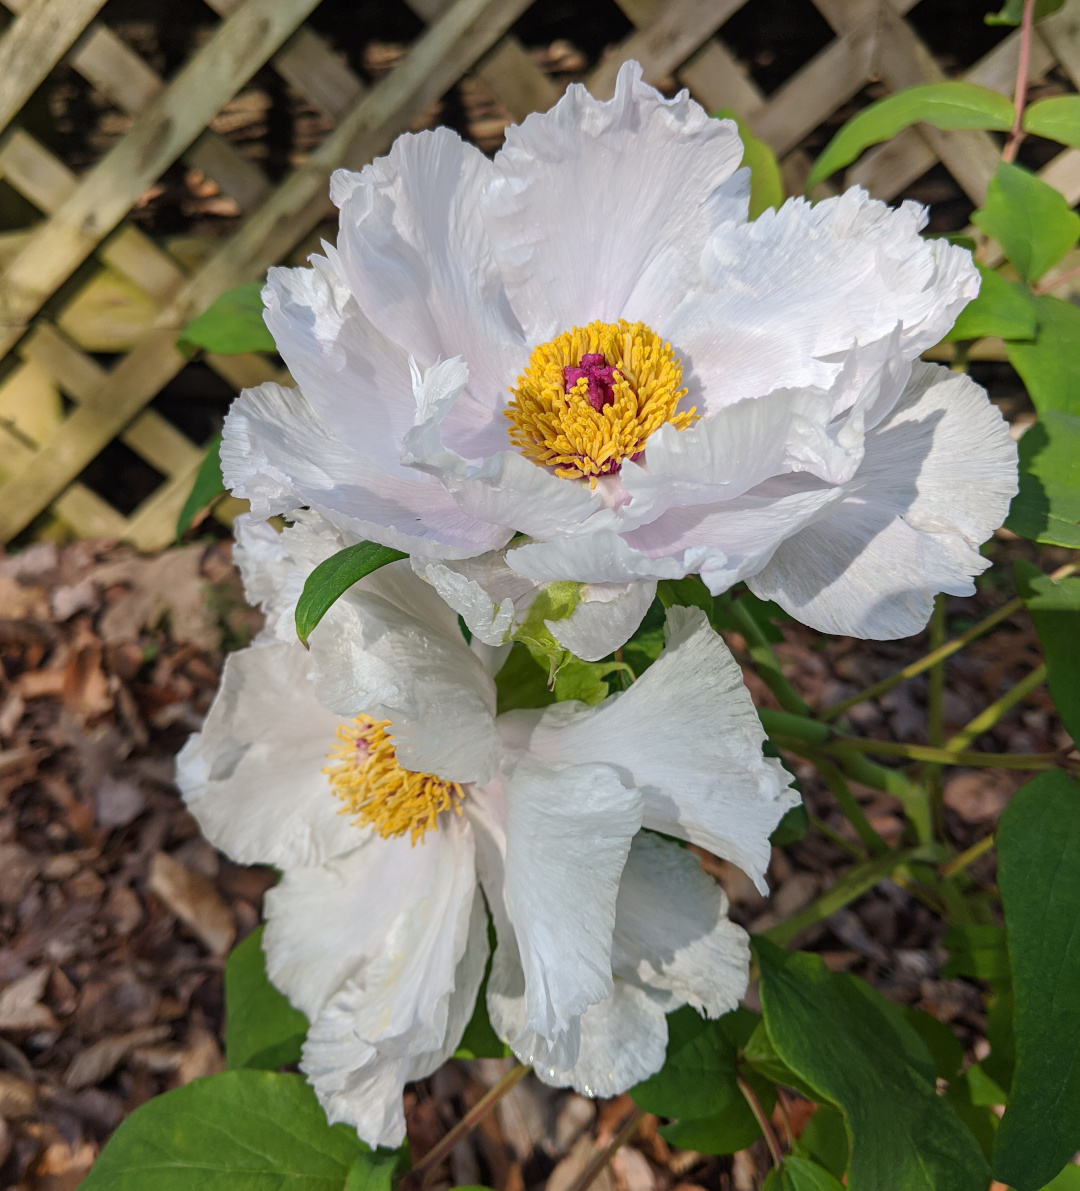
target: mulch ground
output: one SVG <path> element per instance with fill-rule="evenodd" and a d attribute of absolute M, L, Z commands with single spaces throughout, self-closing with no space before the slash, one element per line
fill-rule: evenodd
<path fill-rule="evenodd" d="M 0 560 L 0 1184 L 21 1191 L 65 1191 L 78 1185 L 107 1137 L 127 1113 L 154 1095 L 223 1068 L 223 957 L 257 923 L 270 873 L 233 865 L 204 841 L 172 784 L 174 754 L 207 713 L 225 651 L 245 644 L 259 628 L 259 615 L 246 607 L 226 541 L 180 547 L 149 558 L 109 543 L 41 544 Z M 984 986 L 967 979 L 943 979 L 942 923 L 899 886 L 887 881 L 799 941 L 822 952 L 830 968 L 858 973 L 895 1000 L 929 1010 L 959 1032 L 971 1060 L 985 1055 Z M 595 1153 L 612 1139 L 632 1108 L 627 1097 L 596 1103 L 527 1078 L 454 1153 L 440 1185 L 485 1184 L 501 1191 L 567 1190 Z M 747 1191 L 760 1186 L 768 1163 L 757 1147 L 728 1159 L 670 1149 L 649 1117 L 596 1183 L 599 1191 Z M 794 684 L 814 708 L 830 705 L 925 653 L 926 636 L 885 644 L 826 637 L 789 623 L 779 652 Z M 852 862 L 843 847 L 813 830 L 802 842 L 774 853 L 767 902 L 734 867 L 702 854 L 703 866 L 725 884 L 737 920 L 758 930 L 805 907 Z M 948 662 L 945 716 L 949 728 L 960 727 L 1039 663 L 1041 653 L 1028 617 L 1021 613 Z M 408 1092 L 410 1139 L 420 1155 L 506 1070 L 498 1060 L 451 1064 Z M 952 770 L 944 788 L 946 827 L 958 849 L 986 835 L 1026 774 L 1002 770 Z M 887 740 L 925 742 L 927 686 L 921 677 L 851 711 L 848 729 Z M 1041 687 L 976 743 L 981 750 L 1028 753 L 1072 747 Z M 959 632 L 1011 597 L 1009 559 L 1033 558 L 1049 571 L 1069 557 L 1000 535 L 992 547 L 999 562 L 970 600 L 949 600 L 949 633 Z M 812 769 L 791 758 L 812 813 L 848 839 L 853 834 Z M 903 830 L 899 807 L 887 795 L 856 788 L 874 828 L 892 842 Z M 810 1107 L 789 1097 L 788 1110 L 798 1129 Z M 760 680 L 747 673 L 756 700 L 774 706 Z M 986 856 L 973 871 L 992 883 L 993 857 Z"/>

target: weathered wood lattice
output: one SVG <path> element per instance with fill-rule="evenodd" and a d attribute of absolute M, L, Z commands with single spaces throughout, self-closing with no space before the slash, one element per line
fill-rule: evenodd
<path fill-rule="evenodd" d="M 388 74 L 369 86 L 305 23 L 320 0 L 207 0 L 221 22 L 167 83 L 99 15 L 105 0 L 2 0 L 15 15 L 0 41 L 0 175 L 41 213 L 40 223 L 0 238 L 0 542 L 7 542 L 44 515 L 80 535 L 123 538 L 148 549 L 167 544 L 202 451 L 148 404 L 189 362 L 174 344 L 179 330 L 221 293 L 288 257 L 328 215 L 327 182 L 333 168 L 363 166 L 468 74 L 491 93 L 511 119 L 551 106 L 562 88 L 540 68 L 511 30 L 531 0 L 408 0 L 427 28 Z M 723 26 L 739 9 L 768 0 L 617 0 L 635 29 L 593 68 L 585 82 L 596 95 L 609 96 L 621 61 L 637 57 L 651 81 L 675 78 L 709 109 L 734 108 L 779 155 L 788 192 L 800 193 L 810 163 L 799 143 L 874 79 L 891 91 L 945 75 L 905 18 L 915 0 L 813 0 L 835 35 L 822 51 L 766 97 L 724 43 Z M 329 132 L 278 184 L 208 125 L 267 62 L 322 115 Z M 132 120 L 130 129 L 79 177 L 19 124 L 18 113 L 63 59 Z M 179 160 L 211 179 L 244 213 L 237 231 L 197 261 L 183 260 L 130 223 L 129 214 L 149 187 Z M 990 135 L 977 132 L 946 133 L 920 127 L 868 152 L 848 172 L 846 183 L 859 182 L 880 198 L 892 199 L 940 160 L 973 202 L 981 202 L 999 153 Z M 125 517 L 77 477 L 116 438 L 166 477 L 141 506 Z M 1029 70 L 1036 81 L 1056 66 L 1080 89 L 1080 0 L 1070 0 L 1063 11 L 1038 26 Z M 1006 93 L 1011 90 L 1019 57 L 1015 30 L 963 76 Z M 209 357 L 207 365 L 237 389 L 278 375 L 269 357 Z M 87 328 L 86 309 L 107 307 L 109 293 L 117 294 L 119 357 L 107 368 L 92 357 L 110 331 Z M 1073 203 L 1080 199 L 1080 152 L 1067 149 L 1041 171 Z"/>

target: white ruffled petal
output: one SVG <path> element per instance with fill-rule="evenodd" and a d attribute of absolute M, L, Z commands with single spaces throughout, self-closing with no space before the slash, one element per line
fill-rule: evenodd
<path fill-rule="evenodd" d="M 727 900 L 719 884 L 704 873 L 696 856 L 675 844 L 647 831 L 636 836 L 622 876 L 617 904 L 612 963 L 614 975 L 664 995 L 664 1007 L 668 1012 L 686 1003 L 713 1019 L 735 1008 L 747 989 L 750 957 L 747 932 L 727 918 Z"/>
<path fill-rule="evenodd" d="M 587 661 L 599 661 L 624 644 L 637 629 L 655 597 L 656 582 L 652 580 L 639 580 L 626 584 L 593 584 L 585 586 L 581 601 L 567 619 L 544 622 L 558 644 L 580 658 Z"/>
<path fill-rule="evenodd" d="M 465 951 L 448 981 L 444 971 L 434 977 L 451 988 L 447 1004 L 447 1020 L 442 1045 L 436 1049 L 414 1053 L 412 1039 L 399 1037 L 391 1051 L 370 1045 L 357 1033 L 357 1009 L 366 993 L 354 986 L 337 994 L 310 1027 L 303 1049 L 302 1071 L 309 1078 L 331 1124 L 340 1121 L 353 1126 L 368 1145 L 396 1148 L 403 1142 L 406 1130 L 402 1099 L 405 1083 L 429 1076 L 455 1052 L 473 1010 L 488 955 L 486 919 L 482 897 L 477 889 L 473 899 Z"/>
<path fill-rule="evenodd" d="M 528 756 L 518 763 L 506 783 L 506 904 L 514 929 L 525 975 L 525 1027 L 552 1043 L 564 1038 L 574 1018 L 611 993 L 610 957 L 619 877 L 641 817 L 641 795 L 625 787 L 612 766 L 586 763 L 567 766 L 544 765 Z"/>
<path fill-rule="evenodd" d="M 208 839 L 240 864 L 270 864 L 283 869 L 317 864 L 355 848 L 363 833 L 340 813 L 341 805 L 322 770 L 335 743 L 339 718 L 319 704 L 309 677 L 310 659 L 300 643 L 265 642 L 226 656 L 219 690 L 201 732 L 190 737 L 177 759 L 177 784 Z"/>
<path fill-rule="evenodd" d="M 843 499 L 826 517 L 787 540 L 749 584 L 761 598 L 774 599 L 798 619 L 825 632 L 886 639 L 904 637 L 920 631 L 930 616 L 936 591 L 968 596 L 974 589 L 972 579 L 989 565 L 977 549 L 1003 520 L 1017 488 L 1016 448 L 998 411 L 970 378 L 935 365 L 917 364 L 904 395 L 891 414 L 867 435 L 865 458 Z"/>
<path fill-rule="evenodd" d="M 286 549 L 281 535 L 271 523 L 257 520 L 245 513 L 235 517 L 232 528 L 234 540 L 232 560 L 240 572 L 247 602 L 263 610 L 266 620 L 259 639 L 275 637 L 278 620 L 283 610 L 283 594 L 292 577 L 295 567 Z"/>
<path fill-rule="evenodd" d="M 864 345 L 888 335 L 902 322 L 901 352 L 909 361 L 941 338 L 963 307 L 978 293 L 979 277 L 967 251 L 940 240 L 923 240 L 918 233 L 927 219 L 923 209 L 910 202 L 895 211 L 856 188 L 812 205 L 801 199 L 789 199 L 779 211 L 767 211 L 752 223 L 722 225 L 712 236 L 704 259 L 707 285 L 689 295 L 656 329 L 670 340 L 683 361 L 690 400 L 707 412 L 779 388 L 829 388 L 854 340 Z"/>
<path fill-rule="evenodd" d="M 458 782 L 485 782 L 496 772 L 499 743 L 494 721 L 496 698 L 494 682 L 462 636 L 452 609 L 441 600 L 435 590 L 416 576 L 404 561 L 378 570 L 347 593 L 332 608 L 310 637 L 316 693 L 323 703 L 345 717 L 365 714 L 388 721 L 399 760 L 404 767 Z"/>
<path fill-rule="evenodd" d="M 555 107 L 508 129 L 504 146 L 494 160 L 495 181 L 484 190 L 484 213 L 510 300 L 530 343 L 544 342 L 570 326 L 626 318 L 655 324 L 699 278 L 701 252 L 711 229 L 725 220 L 745 220 L 749 193 L 747 172 L 729 182 L 741 159 L 742 147 L 732 122 L 712 120 L 685 92 L 670 101 L 641 81 L 641 66 L 629 61 L 620 71 L 613 100 L 598 102 L 581 85 L 572 85 Z"/>
<path fill-rule="evenodd" d="M 326 256 L 311 256 L 312 268 L 271 268 L 263 293 L 264 317 L 284 361 L 320 418 L 334 427 L 335 435 L 382 471 L 392 474 L 401 471 L 399 459 L 401 439 L 412 423 L 413 403 L 407 353 L 384 335 L 366 318 L 346 283 L 337 251 L 325 244 Z"/>
<path fill-rule="evenodd" d="M 356 1036 L 383 1052 L 407 1054 L 439 1049 L 445 1040 L 454 971 L 465 949 L 475 893 L 474 844 L 469 824 L 451 812 L 443 812 L 437 828 L 413 846 L 407 835 L 386 839 L 371 832 L 355 850 L 320 866 L 290 870 L 266 896 L 267 923 L 263 941 L 269 977 L 313 1023 L 337 994 L 355 992 L 349 999 Z"/>
<path fill-rule="evenodd" d="M 507 550 L 506 557 L 509 566 L 518 573 L 537 582 L 574 580 L 591 584 L 624 583 L 634 579 L 676 579 L 694 571 L 707 553 L 706 546 L 689 551 L 682 557 L 653 557 L 632 546 L 612 529 L 601 528 L 585 536 L 559 540 L 530 542 Z"/>
<path fill-rule="evenodd" d="M 338 248 L 350 289 L 371 322 L 428 368 L 442 358 L 460 355 L 468 362 L 473 417 L 463 419 L 464 405 L 448 427 L 448 434 L 473 441 L 468 455 L 487 454 L 495 441 L 506 442 L 501 414 L 507 385 L 512 384 L 528 354 L 521 332 L 505 300 L 481 212 L 481 198 L 496 173 L 489 159 L 450 129 L 399 136 L 388 154 L 364 168 L 342 200 Z"/>
<path fill-rule="evenodd" d="M 411 553 L 434 557 L 468 557 L 504 545 L 512 531 L 469 517 L 437 482 L 414 471 L 391 475 L 361 456 L 319 418 L 302 392 L 270 383 L 242 392 L 226 416 L 221 453 L 224 480 L 235 495 L 250 500 L 253 517 L 262 519 L 307 505 L 358 540 L 372 540 Z"/>
<path fill-rule="evenodd" d="M 643 792 L 643 826 L 698 844 L 742 867 L 766 893 L 764 874 L 770 859 L 769 835 L 787 810 L 798 803 L 798 795 L 789 789 L 791 778 L 777 760 L 762 756 L 764 732 L 742 680 L 741 670 L 700 609 L 673 607 L 667 613 L 667 647 L 658 660 L 628 690 L 591 709 L 564 703 L 548 707 L 529 735 L 529 750 L 548 763 L 606 762 L 623 774 L 625 781 Z"/>

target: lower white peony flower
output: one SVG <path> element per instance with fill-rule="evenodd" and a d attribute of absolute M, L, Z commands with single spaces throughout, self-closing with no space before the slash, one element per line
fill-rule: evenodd
<path fill-rule="evenodd" d="M 348 1121 L 369 1144 L 398 1145 L 404 1137 L 402 1086 L 433 1071 L 453 1053 L 469 1019 L 488 957 L 485 898 L 499 935 L 486 998 L 494 1028 L 543 1079 L 600 1095 L 614 1095 L 658 1070 L 666 1054 L 666 1012 L 687 1002 L 712 1017 L 735 1007 L 746 986 L 749 956 L 746 934 L 727 919 L 725 896 L 690 853 L 654 831 L 693 841 L 743 867 L 762 889 L 771 831 L 797 799 L 780 764 L 761 755 L 762 732 L 737 665 L 698 609 L 670 610 L 665 653 L 627 691 L 591 708 L 574 702 L 496 716 L 491 665 L 505 652 L 467 645 L 451 609 L 402 562 L 384 568 L 353 588 L 311 636 L 312 653 L 272 635 L 288 619 L 272 585 L 287 593 L 296 558 L 318 561 L 335 543 L 309 516 L 275 542 L 264 527 L 242 530 L 239 554 L 249 589 L 271 605 L 268 630 L 255 645 L 227 657 L 220 691 L 202 729 L 181 752 L 177 781 L 208 838 L 241 863 L 273 864 L 284 876 L 267 896 L 264 944 L 270 978 L 311 1021 L 301 1064 L 332 1121 Z"/>
<path fill-rule="evenodd" d="M 712 119 L 684 93 L 669 101 L 641 81 L 639 66 L 622 68 L 613 100 L 600 103 L 575 84 L 552 110 L 512 128 L 493 162 L 445 128 L 399 138 L 388 155 L 359 173 L 335 173 L 330 192 L 341 210 L 338 244 L 306 269 L 272 269 L 265 293 L 267 323 L 300 390 L 268 385 L 241 394 L 227 420 L 221 457 L 227 482 L 262 517 L 306 504 L 349 533 L 447 563 L 504 549 L 507 566 L 529 580 L 621 585 L 699 573 L 715 595 L 742 579 L 804 621 L 826 631 L 881 637 L 910 635 L 924 625 L 937 590 L 966 595 L 986 565 L 977 548 L 1002 521 L 1016 486 L 1016 452 L 1000 415 L 970 378 L 914 360 L 943 336 L 980 284 L 967 251 L 920 235 L 926 212 L 911 202 L 893 210 L 857 189 L 813 205 L 796 198 L 748 223 L 749 181 L 734 123 Z"/>

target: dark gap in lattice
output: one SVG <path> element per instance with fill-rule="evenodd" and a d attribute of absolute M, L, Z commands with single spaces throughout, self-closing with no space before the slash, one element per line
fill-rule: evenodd
<path fill-rule="evenodd" d="M 125 516 L 129 515 L 165 482 L 166 477 L 118 439 L 110 442 L 77 478 L 114 508 Z"/>
<path fill-rule="evenodd" d="M 236 395 L 236 390 L 200 360 L 190 363 L 157 394 L 149 406 L 179 430 L 196 445 L 202 445 L 221 430 L 225 414 Z"/>
<path fill-rule="evenodd" d="M 308 19 L 308 24 L 328 41 L 332 48 L 344 54 L 353 71 L 371 83 L 372 78 L 365 65 L 365 47 L 370 43 L 406 46 L 415 40 L 425 28 L 424 22 L 401 0 L 323 0 Z"/>
<path fill-rule="evenodd" d="M 922 0 L 905 17 L 948 75 L 961 73 L 969 68 L 1012 32 L 1009 26 L 987 26 L 983 19 L 985 13 L 998 11 L 1001 6 L 992 0 Z"/>
<path fill-rule="evenodd" d="M 1017 163 L 1035 172 L 1041 169 L 1062 152 L 1062 146 L 1057 142 L 1034 136 L 1027 135 L 1021 144 L 1017 157 Z"/>
<path fill-rule="evenodd" d="M 558 42 L 565 42 L 585 54 L 590 66 L 598 61 L 607 47 L 623 40 L 633 32 L 634 26 L 613 0 L 589 0 L 588 4 L 575 0 L 542 0 L 530 6 L 512 27 L 512 31 L 526 47 L 539 49 L 549 47 Z"/>
<path fill-rule="evenodd" d="M 0 232 L 12 231 L 31 226 L 43 218 L 42 213 L 9 184 L 5 179 L 0 178 Z"/>
<path fill-rule="evenodd" d="M 898 205 L 905 200 L 912 200 L 930 208 L 930 220 L 926 230 L 929 234 L 941 234 L 959 231 L 968 225 L 975 205 L 953 178 L 944 164 L 938 162 L 891 200 L 891 205 Z"/>
<path fill-rule="evenodd" d="M 202 0 L 170 0 L 164 5 L 161 0 L 109 0 L 98 17 L 106 24 L 167 81 L 188 60 L 193 52 L 221 22 L 221 18 Z"/>
<path fill-rule="evenodd" d="M 751 0 L 730 18 L 719 30 L 720 39 L 746 66 L 752 78 L 766 95 L 771 94 L 834 39 L 835 34 L 810 0 Z"/>

